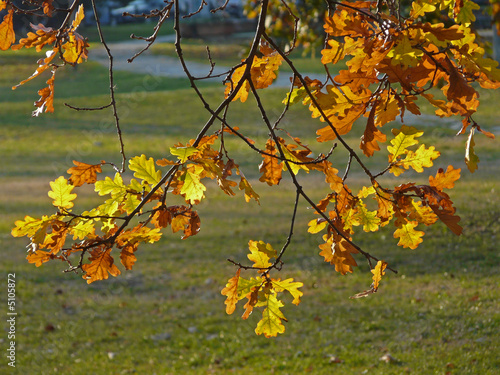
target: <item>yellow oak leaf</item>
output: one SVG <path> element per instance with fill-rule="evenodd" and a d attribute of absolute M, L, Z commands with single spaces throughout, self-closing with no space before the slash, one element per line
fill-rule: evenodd
<path fill-rule="evenodd" d="M 424 232 L 413 229 L 418 225 L 418 222 L 411 221 L 404 224 L 394 232 L 394 238 L 399 238 L 398 245 L 405 248 L 416 249 L 421 242 L 423 242 L 422 238 L 421 238 L 424 234 Z"/>
<path fill-rule="evenodd" d="M 68 41 L 61 46 L 64 51 L 63 56 L 64 61 L 73 64 L 78 63 L 78 64 L 83 62 L 83 59 L 87 60 L 88 54 L 87 48 L 89 45 L 80 35 L 76 33 L 70 32 Z"/>
<path fill-rule="evenodd" d="M 391 60 L 391 64 L 395 65 L 399 64 L 406 68 L 409 67 L 416 66 L 425 53 L 422 50 L 413 48 L 410 39 L 407 35 L 403 35 L 402 38 L 397 41 L 395 46 L 391 49 L 387 55 Z"/>
<path fill-rule="evenodd" d="M 13 16 L 14 10 L 10 9 L 3 19 L 2 23 L 0 25 L 0 50 L 4 51 L 10 48 L 15 41 L 15 34 L 13 26 Z"/>
<path fill-rule="evenodd" d="M 253 189 L 251 185 L 247 179 L 242 175 L 241 171 L 239 171 L 240 177 L 241 177 L 239 185 L 238 185 L 240 190 L 244 191 L 244 194 L 246 202 L 249 202 L 252 198 L 260 204 L 260 200 L 259 202 L 260 197 Z"/>
<path fill-rule="evenodd" d="M 285 290 L 289 292 L 293 297 L 292 303 L 296 305 L 300 304 L 300 299 L 303 295 L 303 293 L 297 289 L 303 287 L 304 284 L 300 282 L 293 282 L 293 277 L 285 280 L 276 279 L 272 279 L 271 281 L 273 288 L 277 293 L 281 292 Z"/>
<path fill-rule="evenodd" d="M 363 230 L 366 232 L 371 232 L 378 231 L 381 219 L 377 215 L 377 211 L 371 211 L 367 210 L 366 205 L 360 200 L 356 207 L 357 207 L 356 218 L 359 225 L 363 225 Z"/>
<path fill-rule="evenodd" d="M 199 152 L 199 150 L 195 147 L 170 147 L 170 152 L 173 156 L 177 156 L 180 162 L 181 163 L 185 163 L 188 159 L 191 156 Z"/>
<path fill-rule="evenodd" d="M 414 145 L 418 144 L 418 142 L 415 138 L 419 137 L 424 134 L 422 131 L 418 131 L 416 128 L 409 126 L 404 125 L 399 129 L 392 129 L 392 133 L 394 134 L 395 138 L 390 141 L 391 145 L 387 147 L 389 154 L 389 162 L 393 162 L 397 160 L 398 157 L 407 153 L 408 152 L 407 148 Z"/>
<path fill-rule="evenodd" d="M 61 209 L 68 210 L 74 206 L 73 200 L 77 197 L 77 194 L 73 194 L 71 193 L 74 188 L 74 185 L 69 185 L 67 180 L 62 176 L 50 183 L 50 185 L 52 190 L 48 192 L 48 196 L 53 199 L 53 205 Z"/>
<path fill-rule="evenodd" d="M 273 265 L 269 262 L 271 258 L 276 258 L 277 254 L 276 250 L 269 244 L 262 241 L 255 241 L 249 240 L 249 246 L 250 254 L 246 257 L 254 263 L 253 267 L 258 268 L 263 268 L 258 272 L 264 272 L 266 267 L 267 268 Z"/>
<path fill-rule="evenodd" d="M 33 243 L 37 244 L 42 243 L 44 239 L 46 234 L 46 230 L 53 220 L 56 219 L 56 215 L 47 216 L 45 215 L 38 219 L 34 218 L 30 216 L 25 216 L 24 220 L 19 220 L 15 222 L 15 228 L 12 229 L 11 233 L 13 237 L 21 237 L 26 236 L 30 238 Z"/>
<path fill-rule="evenodd" d="M 129 167 L 133 172 L 135 170 L 134 177 L 141 179 L 152 185 L 156 185 L 160 181 L 161 177 L 161 171 L 157 171 L 155 168 L 155 163 L 153 158 L 146 159 L 146 157 L 143 153 L 141 156 L 137 156 L 131 159 L 129 163 Z"/>
<path fill-rule="evenodd" d="M 72 31 L 75 31 L 81 23 L 85 16 L 84 12 L 84 8 L 82 4 L 81 4 L 78 9 L 75 15 L 75 17 L 72 23 Z"/>
<path fill-rule="evenodd" d="M 262 319 L 258 323 L 255 332 L 258 336 L 264 334 L 265 338 L 276 337 L 278 333 L 282 333 L 286 330 L 283 324 L 282 325 L 282 320 L 287 320 L 283 314 L 279 309 L 285 305 L 281 301 L 276 298 L 276 293 L 271 292 L 269 293 L 263 294 L 264 301 L 261 302 L 261 298 L 259 295 L 259 301 L 262 305 L 266 306 L 263 312 Z"/>
<path fill-rule="evenodd" d="M 425 15 L 425 13 L 430 13 L 435 11 L 437 6 L 433 5 L 437 2 L 434 0 L 418 0 L 412 2 L 412 9 L 410 13 L 411 17 L 417 19 L 415 18 L 421 17 Z"/>
<path fill-rule="evenodd" d="M 102 171 L 101 165 L 104 163 L 102 161 L 101 164 L 92 165 L 80 162 L 74 160 L 73 162 L 75 166 L 68 169 L 67 172 L 72 175 L 69 179 L 70 184 L 79 187 L 86 183 L 91 185 L 97 181 L 97 173 L 101 173 Z"/>
<path fill-rule="evenodd" d="M 423 167 L 427 168 L 433 166 L 433 161 L 440 156 L 440 152 L 435 150 L 435 146 L 430 146 L 429 148 L 425 148 L 425 145 L 422 144 L 416 151 L 409 150 L 405 158 L 396 163 L 396 166 L 401 166 L 407 169 L 411 168 L 420 173 L 423 172 Z"/>
<path fill-rule="evenodd" d="M 325 65 L 330 63 L 335 64 L 339 61 L 345 57 L 344 44 L 337 41 L 331 38 L 328 42 L 329 48 L 321 50 L 322 57 L 321 62 Z"/>
<path fill-rule="evenodd" d="M 115 173 L 114 179 L 107 177 L 103 180 L 97 181 L 95 184 L 95 191 L 101 196 L 109 194 L 114 198 L 121 197 L 125 196 L 127 188 L 123 183 L 123 179 L 119 173 Z"/>
<path fill-rule="evenodd" d="M 226 307 L 226 312 L 228 315 L 232 314 L 235 310 L 238 299 L 238 281 L 239 283 L 241 269 L 238 269 L 235 276 L 228 280 L 226 287 L 222 289 L 221 294 L 227 297 L 225 301 Z"/>
<path fill-rule="evenodd" d="M 246 64 L 245 64 L 238 68 L 232 73 L 230 81 L 226 82 L 225 99 L 229 97 L 237 87 L 239 83 L 243 78 L 244 73 L 246 69 Z M 240 88 L 231 101 L 235 101 L 239 99 L 241 102 L 245 102 L 248 97 L 250 89 L 250 84 L 245 80 L 242 84 Z"/>
<path fill-rule="evenodd" d="M 204 192 L 207 188 L 200 182 L 201 178 L 200 175 L 204 170 L 203 166 L 198 165 L 194 165 L 190 164 L 185 170 L 180 179 L 183 183 L 180 193 L 185 197 L 186 201 L 191 204 L 197 204 L 205 197 Z"/>
<path fill-rule="evenodd" d="M 384 261 L 378 261 L 376 267 L 370 271 L 373 273 L 373 287 L 374 291 L 377 291 L 379 287 L 380 282 L 382 278 L 385 274 L 385 270 L 388 264 Z"/>
<path fill-rule="evenodd" d="M 314 234 L 319 232 L 326 228 L 328 224 L 328 222 L 321 218 L 317 218 L 319 219 L 314 219 L 309 222 L 308 224 L 309 228 L 308 227 L 308 232 Z"/>

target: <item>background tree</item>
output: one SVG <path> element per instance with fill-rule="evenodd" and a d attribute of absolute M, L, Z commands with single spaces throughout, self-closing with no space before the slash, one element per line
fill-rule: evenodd
<path fill-rule="evenodd" d="M 374 232 L 387 225 L 394 225 L 393 235 L 401 247 L 415 249 L 423 240 L 425 227 L 441 221 L 455 234 L 461 235 L 460 219 L 446 190 L 453 189 L 461 170 L 445 164 L 425 180 L 411 181 L 402 178 L 408 170 L 424 174 L 441 154 L 431 145 L 419 144 L 423 131 L 404 124 L 406 114 L 420 115 L 420 100 L 431 103 L 439 117 L 460 116 L 463 125 L 458 134 L 467 134 L 465 160 L 470 173 L 477 169 L 479 160 L 474 151 L 474 134 L 478 131 L 492 138 L 473 118 L 480 103 L 476 85 L 489 89 L 500 88 L 500 75 L 496 62 L 484 56 L 484 49 L 477 44 L 470 26 L 476 4 L 471 1 L 452 1 L 416 0 L 407 8 L 397 1 L 328 2 L 325 14 L 322 56 L 325 72 L 324 80 L 307 77 L 297 70 L 289 55 L 303 35 L 309 35 L 299 19 L 317 14 L 298 12 L 304 4 L 262 1 L 254 4 L 257 26 L 246 58 L 223 75 L 215 75 L 212 70 L 204 77 L 193 76 L 183 58 L 180 5 L 177 0 L 140 17 L 159 18 L 153 33 L 147 40 L 146 50 L 155 41 L 158 31 L 169 17 L 173 17 L 176 36 L 175 47 L 182 66 L 208 117 L 197 135 L 187 136 L 184 143 L 171 145 L 169 156 L 156 161 L 143 155 L 127 158 L 123 144 L 113 78 L 113 58 L 100 27 L 97 9 L 93 6 L 102 43 L 109 56 L 110 102 L 96 108 L 73 107 L 76 111 L 110 109 L 115 122 L 122 163 L 102 162 L 93 166 L 77 160 L 68 170 L 69 178 L 61 176 L 51 183 L 49 195 L 57 212 L 37 218 L 27 216 L 16 223 L 11 235 L 30 239 L 28 261 L 38 266 L 55 259 L 67 263 L 67 271 L 81 272 L 88 283 L 120 275 L 115 258 L 129 271 L 134 266 L 139 245 L 158 241 L 168 226 L 185 239 L 199 233 L 201 222 L 195 207 L 205 199 L 207 179 L 214 180 L 226 195 L 233 196 L 237 186 L 246 200 L 259 202 L 259 196 L 228 146 L 227 138 L 233 137 L 261 156 L 259 181 L 270 186 L 277 186 L 284 177 L 290 179 L 296 189 L 287 240 L 277 249 L 262 240 L 250 239 L 248 261 L 231 259 L 237 270 L 221 291 L 226 297 L 226 312 L 232 314 L 239 300 L 246 300 L 244 319 L 256 308 L 262 309 L 262 318 L 255 329 L 256 333 L 271 337 L 284 332 L 283 293 L 290 293 L 293 304 L 300 304 L 302 283 L 291 278 L 283 280 L 278 277 L 287 249 L 292 246 L 296 214 L 301 200 L 313 208 L 308 232 L 321 235 L 320 255 L 342 275 L 352 273 L 359 257 L 369 263 L 371 286 L 352 298 L 365 297 L 377 291 L 386 272 L 396 270 L 371 249 L 360 248 L 355 239 L 362 232 Z M 32 75 L 18 84 L 15 88 L 47 72 L 51 73 L 35 104 L 34 116 L 54 111 L 55 73 L 67 66 L 83 63 L 88 56 L 88 42 L 77 31 L 84 17 L 84 10 L 78 0 L 63 10 L 67 15 L 58 29 L 33 24 L 33 31 L 16 42 L 13 21 L 16 13 L 38 12 L 49 17 L 58 11 L 50 1 L 35 2 L 33 7 L 24 9 L 7 0 L 1 0 L 0 8 L 7 11 L 0 26 L 0 49 L 34 48 L 45 52 Z M 265 144 L 258 144 L 238 128 L 230 112 L 237 101 L 255 103 L 268 138 Z M 288 131 L 284 120 L 292 107 L 300 103 L 311 111 L 311 127 L 317 133 L 317 144 L 310 146 Z M 280 115 L 270 114 L 260 92 L 273 84 L 284 64 L 294 73 Z M 104 202 L 89 210 L 75 210 L 76 188 L 90 183 Z M 223 96 L 216 106 L 209 104 L 197 82 L 220 77 L 226 86 Z M 301 179 L 314 174 L 321 174 L 327 194 L 316 202 L 303 187 Z M 360 168 L 366 177 L 363 188 L 354 193 L 348 185 L 352 168 Z M 293 21 L 290 28 L 284 28 L 279 42 L 271 34 L 274 23 L 285 18 Z M 358 148 L 344 140 L 353 127 L 365 127 Z M 425 17 L 436 12 L 447 14 L 453 25 L 425 22 Z M 372 165 L 369 158 L 387 149 L 387 163 Z M 334 75 L 330 71 L 331 65 L 345 59 L 347 68 Z M 104 166 L 116 171 L 114 177 L 97 178 Z M 404 125 L 384 131 L 399 116 Z M 227 6 L 226 2 L 211 12 L 221 12 Z M 127 168 L 134 173 L 130 180 L 125 173 Z M 341 148 L 346 160 L 340 161 Z M 209 63 L 214 63 L 207 48 Z M 281 42 L 286 34 L 289 43 Z M 201 1 L 200 10 L 208 5 Z M 196 12 L 185 17 L 196 17 Z"/>

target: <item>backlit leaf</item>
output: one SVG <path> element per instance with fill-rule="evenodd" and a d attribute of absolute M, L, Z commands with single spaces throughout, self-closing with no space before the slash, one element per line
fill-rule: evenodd
<path fill-rule="evenodd" d="M 385 274 L 385 268 L 387 267 L 387 263 L 384 261 L 378 261 L 376 267 L 370 271 L 373 273 L 373 288 L 376 292 L 378 290 L 380 282 L 382 278 Z"/>
<path fill-rule="evenodd" d="M 85 273 L 82 278 L 86 279 L 88 284 L 100 280 L 104 280 L 109 278 L 108 273 L 116 277 L 121 273 L 114 263 L 114 259 L 110 256 L 111 249 L 105 249 L 97 248 L 90 251 L 91 257 L 88 259 L 92 262 L 89 264 L 83 264 L 82 269 Z"/>
<path fill-rule="evenodd" d="M 181 175 L 180 179 L 183 183 L 182 187 L 180 191 L 181 193 L 190 204 L 196 204 L 202 200 L 205 197 L 204 192 L 206 188 L 200 181 L 200 175 L 204 170 L 202 166 L 196 165 L 191 165 L 183 171 L 185 172 Z"/>
<path fill-rule="evenodd" d="M 146 159 L 146 157 L 143 153 L 141 156 L 137 156 L 131 159 L 129 163 L 129 167 L 133 172 L 135 170 L 134 177 L 141 179 L 152 185 L 156 185 L 160 181 L 161 177 L 161 171 L 157 171 L 155 168 L 155 163 L 153 158 Z"/>
<path fill-rule="evenodd" d="M 78 195 L 71 193 L 74 188 L 74 185 L 69 185 L 67 180 L 62 176 L 50 183 L 51 189 L 48 194 L 49 197 L 53 199 L 53 205 L 61 209 L 67 210 L 71 209 L 74 205 L 73 201 Z"/>
<path fill-rule="evenodd" d="M 14 10 L 10 9 L 3 19 L 2 23 L 0 25 L 0 50 L 4 51 L 10 48 L 15 41 L 15 34 L 13 26 L 13 16 Z"/>
<path fill-rule="evenodd" d="M 479 158 L 478 157 L 475 153 L 474 147 L 475 145 L 474 138 L 474 134 L 475 128 L 473 127 L 470 131 L 468 139 L 466 143 L 465 162 L 470 172 L 473 173 L 478 169 Z"/>
<path fill-rule="evenodd" d="M 67 170 L 67 173 L 71 174 L 69 181 L 72 185 L 77 186 L 81 186 L 86 183 L 91 185 L 97 181 L 97 174 L 102 172 L 101 164 L 93 165 L 88 164 L 80 162 L 74 160 L 73 163 L 75 166 Z"/>
<path fill-rule="evenodd" d="M 177 156 L 180 162 L 181 163 L 185 163 L 188 159 L 191 156 L 195 154 L 200 151 L 195 147 L 170 147 L 170 153 L 175 156 Z"/>
<path fill-rule="evenodd" d="M 238 301 L 238 282 L 240 278 L 241 269 L 238 269 L 235 276 L 228 280 L 226 287 L 222 289 L 221 294 L 227 297 L 225 301 L 226 307 L 226 313 L 230 315 L 235 311 L 236 305 Z"/>
<path fill-rule="evenodd" d="M 293 277 L 285 280 L 275 279 L 270 280 L 275 291 L 279 293 L 285 290 L 289 292 L 294 298 L 292 302 L 293 304 L 297 305 L 300 303 L 300 299 L 303 295 L 303 293 L 297 289 L 301 288 L 304 284 L 300 282 L 293 282 Z"/>
<path fill-rule="evenodd" d="M 394 232 L 394 238 L 399 238 L 398 245 L 405 248 L 416 249 L 421 242 L 423 242 L 422 238 L 421 238 L 424 234 L 424 232 L 413 229 L 418 225 L 418 222 L 408 222 L 404 224 Z"/>
<path fill-rule="evenodd" d="M 287 320 L 283 314 L 279 309 L 285 305 L 281 301 L 277 299 L 275 293 L 270 293 L 268 294 L 264 294 L 264 306 L 266 306 L 263 312 L 262 319 L 258 323 L 257 327 L 255 330 L 256 334 L 259 335 L 264 334 L 266 338 L 272 337 L 276 337 L 278 333 L 282 333 L 286 330 L 283 324 L 282 325 L 282 320 Z"/>
<path fill-rule="evenodd" d="M 460 174 L 461 168 L 456 169 L 451 165 L 449 165 L 445 173 L 441 168 L 437 171 L 436 177 L 429 176 L 429 184 L 437 189 L 441 191 L 446 188 L 451 190 L 454 186 L 454 183 L 460 178 Z"/>

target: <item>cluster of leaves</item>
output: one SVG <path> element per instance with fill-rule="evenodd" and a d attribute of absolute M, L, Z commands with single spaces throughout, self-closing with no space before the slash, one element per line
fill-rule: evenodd
<path fill-rule="evenodd" d="M 33 113 L 33 117 L 45 112 L 53 112 L 54 90 L 55 75 L 58 68 L 68 64 L 73 66 L 81 63 L 88 58 L 88 42 L 76 31 L 84 17 L 83 5 L 79 5 L 76 0 L 67 11 L 67 16 L 59 29 L 53 29 L 42 24 L 30 25 L 34 32 L 29 32 L 27 36 L 21 39 L 15 45 L 15 35 L 13 18 L 15 13 L 24 14 L 28 13 L 32 14 L 41 11 L 44 16 L 51 17 L 55 9 L 52 0 L 41 0 L 29 2 L 36 8 L 28 10 L 21 9 L 9 0 L 0 0 L 0 10 L 4 9 L 8 10 L 0 26 L 0 49 L 5 51 L 9 48 L 14 51 L 23 48 L 34 48 L 38 52 L 45 50 L 46 57 L 37 61 L 38 66 L 32 75 L 13 87 L 13 90 L 47 71 L 51 71 L 51 76 L 46 82 L 47 86 L 38 91 L 40 98 L 34 103 L 37 108 Z M 70 18 L 74 13 L 74 19 L 70 24 Z M 56 63 L 55 57 L 59 57 L 60 62 Z"/>
<path fill-rule="evenodd" d="M 319 254 L 341 274 L 352 273 L 360 256 L 367 261 L 373 274 L 370 288 L 352 297 L 365 297 L 377 291 L 387 269 L 396 272 L 390 265 L 357 246 L 354 239 L 356 226 L 366 232 L 374 232 L 392 223 L 394 237 L 403 248 L 416 249 L 422 241 L 424 227 L 442 221 L 454 234 L 461 235 L 462 229 L 451 198 L 444 190 L 453 188 L 462 171 L 450 165 L 430 175 L 426 185 L 400 180 L 407 170 L 423 173 L 432 166 L 440 154 L 434 147 L 420 144 L 421 130 L 404 125 L 391 129 L 391 138 L 381 130 L 398 118 L 404 123 L 406 113 L 420 115 L 418 97 L 436 107 L 436 116 L 461 116 L 463 126 L 458 134 L 464 134 L 470 126 L 465 159 L 469 171 L 474 172 L 479 161 L 474 152 L 474 132 L 479 131 L 490 137 L 494 136 L 481 129 L 473 117 L 479 105 L 479 95 L 472 83 L 488 89 L 500 88 L 500 73 L 494 61 L 485 57 L 470 27 L 476 3 L 466 0 L 454 1 L 414 0 L 406 13 L 398 1 L 328 2 L 328 12 L 324 21 L 325 48 L 321 52 L 326 75 L 324 81 L 302 76 L 288 56 L 269 35 L 265 24 L 269 15 L 285 12 L 296 18 L 290 3 L 263 0 L 255 11 L 259 21 L 247 58 L 228 71 L 223 99 L 217 108 L 210 107 L 197 85 L 197 80 L 211 78 L 211 72 L 205 77 L 193 77 L 184 61 L 180 39 L 179 14 L 175 10 L 176 49 L 185 71 L 209 116 L 197 137 L 184 144 L 172 145 L 170 153 L 175 159 L 154 160 L 143 155 L 131 158 L 127 164 L 135 177 L 124 183 L 124 170 L 118 170 L 114 177 L 97 178 L 106 162 L 94 165 L 75 161 L 68 180 L 62 176 L 51 183 L 50 196 L 58 212 L 39 218 L 26 217 L 16 222 L 12 235 L 31 239 L 28 261 L 39 266 L 53 258 L 69 263 L 68 272 L 81 270 L 88 283 L 121 274 L 111 253 L 117 251 L 124 269 L 131 270 L 137 259 L 135 254 L 140 244 L 158 242 L 164 228 L 170 227 L 174 233 L 182 230 L 184 240 L 200 231 L 200 218 L 193 208 L 205 198 L 207 178 L 214 181 L 227 195 L 233 196 L 236 185 L 244 194 L 245 200 L 259 202 L 259 196 L 234 159 L 224 140 L 226 136 L 235 137 L 262 157 L 259 182 L 275 187 L 287 174 L 297 190 L 288 238 L 279 252 L 264 241 L 249 241 L 249 265 L 230 260 L 239 268 L 223 290 L 227 314 L 233 314 L 238 301 L 245 299 L 243 319 L 247 318 L 255 307 L 264 309 L 255 333 L 271 337 L 284 332 L 281 293 L 287 291 L 293 298 L 292 304 L 300 304 L 302 282 L 270 277 L 283 266 L 283 257 L 292 240 L 298 202 L 303 198 L 317 215 L 308 224 L 309 233 L 323 235 Z M 326 155 L 316 152 L 279 125 L 291 106 L 301 103 L 311 111 L 311 122 L 317 125 L 317 142 L 334 144 Z M 234 101 L 246 102 L 250 98 L 254 99 L 269 137 L 264 145 L 259 145 L 229 123 L 227 115 Z M 272 123 L 258 91 L 272 86 L 283 63 L 293 71 L 289 92 L 283 100 L 283 114 Z M 95 192 L 106 200 L 88 212 L 74 213 L 75 187 L 93 183 Z M 299 173 L 318 173 L 324 176 L 326 196 L 318 202 L 313 201 L 299 183 Z M 367 177 L 367 184 L 354 194 L 347 183 L 352 163 L 357 163 Z M 385 142 L 389 161 L 377 172 L 368 169 L 364 160 L 379 151 Z M 335 140 L 349 153 L 343 177 L 330 159 L 336 147 Z M 456 23 L 453 27 L 425 22 L 426 15 L 437 10 L 448 13 Z M 342 136 L 364 123 L 364 132 L 359 145 L 361 152 L 354 150 Z M 328 68 L 342 59 L 347 59 L 347 68 L 333 78 Z M 379 177 L 393 174 L 393 186 L 384 185 Z M 77 53 L 61 59 L 75 63 L 85 55 Z M 241 271 L 255 271 L 258 277 L 242 278 Z M 298 22 L 288 39 L 295 44 Z M 74 32 L 82 17 L 77 16 L 69 32 Z M 62 40 L 57 33 L 54 40 L 56 44 Z M 221 126 L 209 132 L 217 121 Z M 162 15 L 155 32 L 168 12 Z"/>

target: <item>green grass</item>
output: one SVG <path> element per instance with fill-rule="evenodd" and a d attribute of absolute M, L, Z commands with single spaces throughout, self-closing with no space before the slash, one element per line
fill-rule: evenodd
<path fill-rule="evenodd" d="M 138 261 L 132 271 L 123 271 L 119 277 L 87 285 L 80 275 L 62 272 L 64 264 L 49 262 L 38 269 L 26 262 L 25 240 L 10 237 L 13 222 L 27 215 L 36 216 L 53 212 L 47 183 L 65 172 L 73 159 L 87 162 L 120 161 L 115 133 L 109 112 L 75 112 L 63 106 L 64 101 L 76 105 L 98 106 L 107 103 L 106 69 L 86 63 L 75 72 L 61 73 L 56 84 L 56 112 L 33 119 L 29 117 L 41 80 L 11 93 L 9 86 L 32 73 L 33 56 L 28 53 L 12 60 L 2 60 L 0 113 L 1 167 L 0 267 L 5 286 L 7 273 L 16 272 L 17 324 L 16 338 L 17 374 L 268 374 L 363 374 L 497 374 L 500 370 L 498 333 L 500 329 L 498 237 L 500 232 L 498 143 L 478 134 L 475 147 L 481 160 L 480 170 L 471 176 L 462 162 L 465 137 L 452 137 L 459 122 L 448 123 L 440 118 L 416 120 L 416 126 L 425 129 L 424 143 L 432 142 L 442 154 L 432 171 L 451 162 L 462 169 L 462 178 L 450 194 L 462 218 L 464 234 L 457 238 L 442 225 L 427 228 L 423 243 L 416 251 L 398 248 L 389 227 L 373 234 L 357 233 L 358 245 L 388 261 L 399 271 L 398 276 L 388 272 L 377 294 L 357 301 L 347 298 L 369 286 L 371 279 L 367 265 L 358 257 L 360 267 L 352 275 L 341 276 L 317 254 L 321 236 L 306 234 L 306 224 L 313 216 L 304 203 L 299 206 L 295 236 L 287 253 L 281 278 L 291 277 L 304 283 L 302 303 L 296 307 L 287 299 L 284 313 L 288 320 L 285 334 L 273 340 L 254 335 L 259 312 L 254 312 L 247 321 L 240 320 L 242 305 L 233 316 L 227 316 L 220 290 L 236 270 L 226 259 L 245 261 L 248 239 L 263 240 L 280 249 L 287 235 L 295 191 L 287 180 L 274 189 L 258 183 L 258 159 L 237 140 L 227 139 L 227 145 L 261 197 L 261 205 L 246 203 L 241 195 L 229 199 L 212 184 L 208 185 L 207 198 L 199 207 L 203 230 L 196 236 L 184 241 L 166 230 L 163 239 L 155 245 L 143 246 L 137 251 Z M 117 73 L 118 96 L 127 156 L 143 153 L 156 158 L 167 156 L 170 145 L 193 138 L 207 117 L 205 112 L 195 110 L 197 99 L 183 80 L 160 79 L 155 87 L 146 88 L 143 75 Z M 229 122 L 238 126 L 262 146 L 267 136 L 250 101 L 246 104 L 235 103 Z M 297 104 L 283 125 L 312 146 L 318 124 L 306 109 Z M 482 91 L 483 105 L 475 120 L 486 130 L 496 131 L 498 93 Z M 285 90 L 266 90 L 262 94 L 272 118 L 279 116 L 279 105 Z M 316 201 L 328 193 L 319 186 L 319 177 L 299 173 L 299 178 Z M 203 88 L 208 101 L 214 106 L 225 88 L 213 86 Z M 84 206 L 96 202 L 88 187 L 77 198 Z M 357 169 L 352 170 L 353 190 L 367 182 Z M 364 129 L 358 124 L 347 139 L 355 144 Z M 342 172 L 346 156 L 337 149 L 334 159 Z M 387 160 L 385 154 L 368 162 L 372 168 Z M 378 360 L 387 352 L 396 360 L 388 363 Z M 4 333 L 2 347 L 6 350 L 7 338 Z"/>

